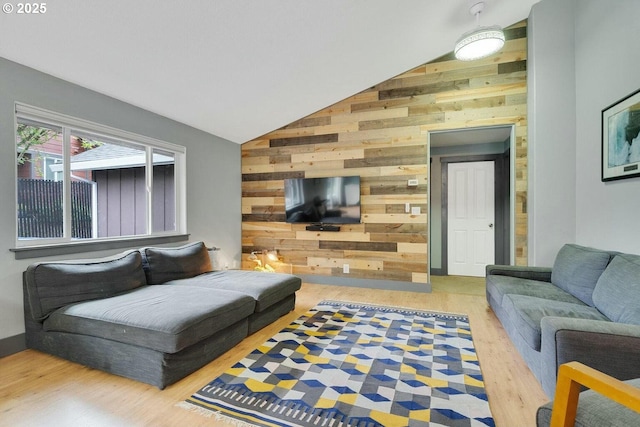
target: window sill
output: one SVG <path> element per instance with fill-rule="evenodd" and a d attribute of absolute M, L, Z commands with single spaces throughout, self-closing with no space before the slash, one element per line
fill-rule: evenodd
<path fill-rule="evenodd" d="M 180 235 L 159 236 L 112 240 L 104 241 L 80 242 L 58 244 L 42 246 L 20 247 L 10 249 L 15 255 L 16 260 L 80 253 L 85 253 L 95 251 L 130 248 L 133 246 L 141 247 L 150 245 L 186 241 L 189 239 L 189 234 L 178 234 Z"/>

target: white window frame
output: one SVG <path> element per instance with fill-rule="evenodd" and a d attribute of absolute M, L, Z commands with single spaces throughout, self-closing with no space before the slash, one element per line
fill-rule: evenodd
<path fill-rule="evenodd" d="M 18 233 L 17 184 L 17 162 L 14 162 L 15 171 L 14 175 L 16 191 L 15 210 L 15 236 L 16 248 L 23 248 L 49 246 L 63 244 L 83 244 L 94 242 L 145 240 L 151 237 L 172 236 L 178 236 L 187 234 L 186 211 L 186 147 L 93 122 L 62 114 L 21 103 L 15 103 L 14 135 L 17 135 L 18 120 L 24 119 L 60 127 L 63 131 L 63 162 L 64 168 L 63 179 L 64 183 L 63 204 L 64 237 L 52 239 L 19 239 Z M 71 172 L 69 155 L 70 151 L 70 135 L 74 133 L 87 133 L 110 140 L 144 146 L 146 151 L 146 201 L 147 205 L 146 226 L 147 234 L 131 236 L 119 236 L 88 239 L 71 239 L 71 205 L 70 176 Z M 174 154 L 175 201 L 176 207 L 175 230 L 159 232 L 153 232 L 152 216 L 153 194 L 153 149 L 163 150 Z"/>

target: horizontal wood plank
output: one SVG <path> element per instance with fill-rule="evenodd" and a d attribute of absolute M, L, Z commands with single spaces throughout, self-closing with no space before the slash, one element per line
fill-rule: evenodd
<path fill-rule="evenodd" d="M 270 140 L 270 147 L 295 146 L 299 145 L 320 144 L 330 142 L 336 142 L 338 139 L 338 133 L 333 133 L 331 134 L 318 135 L 300 136 L 296 136 L 288 138 L 276 138 Z"/>

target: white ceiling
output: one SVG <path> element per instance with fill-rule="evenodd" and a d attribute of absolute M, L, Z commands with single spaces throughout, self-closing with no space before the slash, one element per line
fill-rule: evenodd
<path fill-rule="evenodd" d="M 46 12 L 40 15 L 0 14 L 0 56 L 99 92 L 238 143 L 253 139 L 451 51 L 456 40 L 461 34 L 474 28 L 476 20 L 469 13 L 470 0 L 134 0 L 61 0 L 46 3 Z M 531 6 L 539 0 L 485 0 L 487 4 L 479 24 L 508 26 L 528 17 Z"/>

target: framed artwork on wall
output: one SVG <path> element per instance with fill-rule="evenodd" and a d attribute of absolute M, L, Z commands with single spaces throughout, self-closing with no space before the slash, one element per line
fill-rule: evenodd
<path fill-rule="evenodd" d="M 640 89 L 602 110 L 602 182 L 640 176 Z"/>

